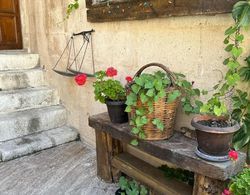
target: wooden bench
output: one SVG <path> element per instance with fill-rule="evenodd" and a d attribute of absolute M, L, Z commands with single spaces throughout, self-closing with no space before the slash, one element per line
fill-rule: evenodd
<path fill-rule="evenodd" d="M 129 144 L 133 137 L 133 136 L 130 132 L 130 127 L 128 123 L 122 124 L 113 124 L 110 122 L 107 112 L 89 117 L 89 125 L 95 129 L 96 137 L 97 169 L 97 175 L 106 182 L 116 182 L 118 179 L 121 172 L 122 172 L 148 186 L 151 190 L 151 194 L 178 195 L 186 195 L 191 194 L 196 195 L 221 194 L 225 186 L 226 181 L 232 176 L 236 174 L 243 169 L 246 157 L 244 153 L 239 153 L 239 159 L 235 162 L 230 161 L 222 163 L 216 163 L 205 161 L 196 156 L 194 152 L 197 145 L 196 141 L 187 137 L 180 133 L 176 132 L 170 139 L 161 141 L 140 141 L 138 146 L 134 147 Z M 195 182 L 193 187 L 173 179 L 166 178 L 162 172 L 157 167 L 162 165 L 167 165 L 177 167 L 186 170 L 194 172 L 195 176 Z"/>

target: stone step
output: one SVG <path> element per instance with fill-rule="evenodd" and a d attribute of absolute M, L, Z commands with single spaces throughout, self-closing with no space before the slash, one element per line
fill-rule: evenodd
<path fill-rule="evenodd" d="M 0 90 L 20 89 L 24 88 L 33 87 L 44 86 L 45 84 L 43 70 L 39 68 L 33 68 L 35 69 L 23 70 L 18 70 L 4 71 L 0 71 Z"/>
<path fill-rule="evenodd" d="M 31 54 L 23 52 L 17 52 L 13 51 L 15 52 L 1 52 L 0 55 L 0 71 L 5 70 L 13 70 L 26 69 L 30 69 L 38 66 L 39 64 L 39 55 L 37 54 Z"/>
<path fill-rule="evenodd" d="M 64 107 L 59 105 L 60 106 L 53 106 L 40 108 L 32 109 L 4 114 L 0 114 L 0 141 L 5 141 L 13 139 L 41 131 L 46 130 L 52 129 L 63 126 L 65 125 L 67 116 L 66 111 Z"/>
<path fill-rule="evenodd" d="M 15 90 L 1 91 L 0 92 L 0 113 L 3 112 L 11 112 L 15 110 L 18 110 L 30 108 L 35 108 L 49 106 L 54 105 L 58 105 L 59 103 L 59 97 L 57 91 L 53 89 L 46 87 L 40 87 L 36 88 L 31 88 Z"/>
<path fill-rule="evenodd" d="M 42 150 L 46 149 L 75 140 L 78 138 L 78 134 L 76 130 L 72 128 L 65 126 L 62 127 L 42 132 L 41 132 L 15 139 L 3 142 L 0 142 L 0 161 L 7 161 L 16 158 Z"/>

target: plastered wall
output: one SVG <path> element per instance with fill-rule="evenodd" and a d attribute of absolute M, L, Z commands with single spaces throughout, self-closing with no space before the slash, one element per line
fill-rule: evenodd
<path fill-rule="evenodd" d="M 221 74 L 219 70 L 225 70 L 222 64 L 223 60 L 227 55 L 223 48 L 224 31 L 232 22 L 230 15 L 201 16 L 179 17 L 138 21 L 133 21 L 102 23 L 88 23 L 86 17 L 85 0 L 80 0 L 80 9 L 75 12 L 68 20 L 63 21 L 66 6 L 69 1 L 63 0 L 21 0 L 21 7 L 22 23 L 24 46 L 31 52 L 40 54 L 41 65 L 45 67 L 47 81 L 49 85 L 57 88 L 60 94 L 62 102 L 69 112 L 68 123 L 78 129 L 81 135 L 81 138 L 94 145 L 94 131 L 88 127 L 88 117 L 94 114 L 106 111 L 106 107 L 94 101 L 92 83 L 94 79 L 90 78 L 85 86 L 81 87 L 77 86 L 72 78 L 66 78 L 56 74 L 51 70 L 66 44 L 66 42 L 72 33 L 92 29 L 96 31 L 93 36 L 94 57 L 97 70 L 104 69 L 110 66 L 117 68 L 119 72 L 118 79 L 125 83 L 124 77 L 128 75 L 132 76 L 141 66 L 151 62 L 157 62 L 165 64 L 172 70 L 186 74 L 190 81 L 195 81 L 195 87 L 199 87 L 209 89 L 221 78 Z M 184 126 L 190 127 L 190 121 L 193 116 L 185 116 L 179 108 L 176 124 L 177 130 Z M 86 66 L 91 66 L 91 61 L 89 56 L 85 62 Z M 65 66 L 65 63 L 59 63 L 61 68 Z"/>

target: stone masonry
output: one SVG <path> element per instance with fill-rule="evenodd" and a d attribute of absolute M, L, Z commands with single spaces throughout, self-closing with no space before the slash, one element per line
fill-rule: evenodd
<path fill-rule="evenodd" d="M 39 55 L 26 53 L 25 51 L 16 51 L 14 52 L 1 52 L 0 55 L 0 161 L 5 161 L 29 154 L 75 140 L 78 138 L 78 134 L 76 130 L 66 125 L 67 119 L 67 113 L 64 107 L 60 104 L 60 100 L 56 90 L 47 86 L 44 80 L 44 74 L 43 70 L 39 65 Z"/>

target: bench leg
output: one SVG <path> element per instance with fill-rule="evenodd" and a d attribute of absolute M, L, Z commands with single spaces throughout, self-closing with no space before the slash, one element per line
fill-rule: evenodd
<path fill-rule="evenodd" d="M 226 186 L 226 182 L 224 182 L 219 180 L 208 178 L 210 177 L 203 176 L 199 174 L 195 174 L 195 180 L 193 190 L 193 195 L 221 195 Z"/>
<path fill-rule="evenodd" d="M 121 152 L 122 152 L 122 147 L 121 143 L 117 140 L 113 139 L 110 135 L 104 132 L 97 130 L 95 130 L 96 136 L 96 145 L 97 165 L 97 175 L 106 182 L 113 182 L 118 179 L 118 174 L 120 173 L 113 168 L 112 168 L 111 164 L 111 160 L 113 156 Z"/>

